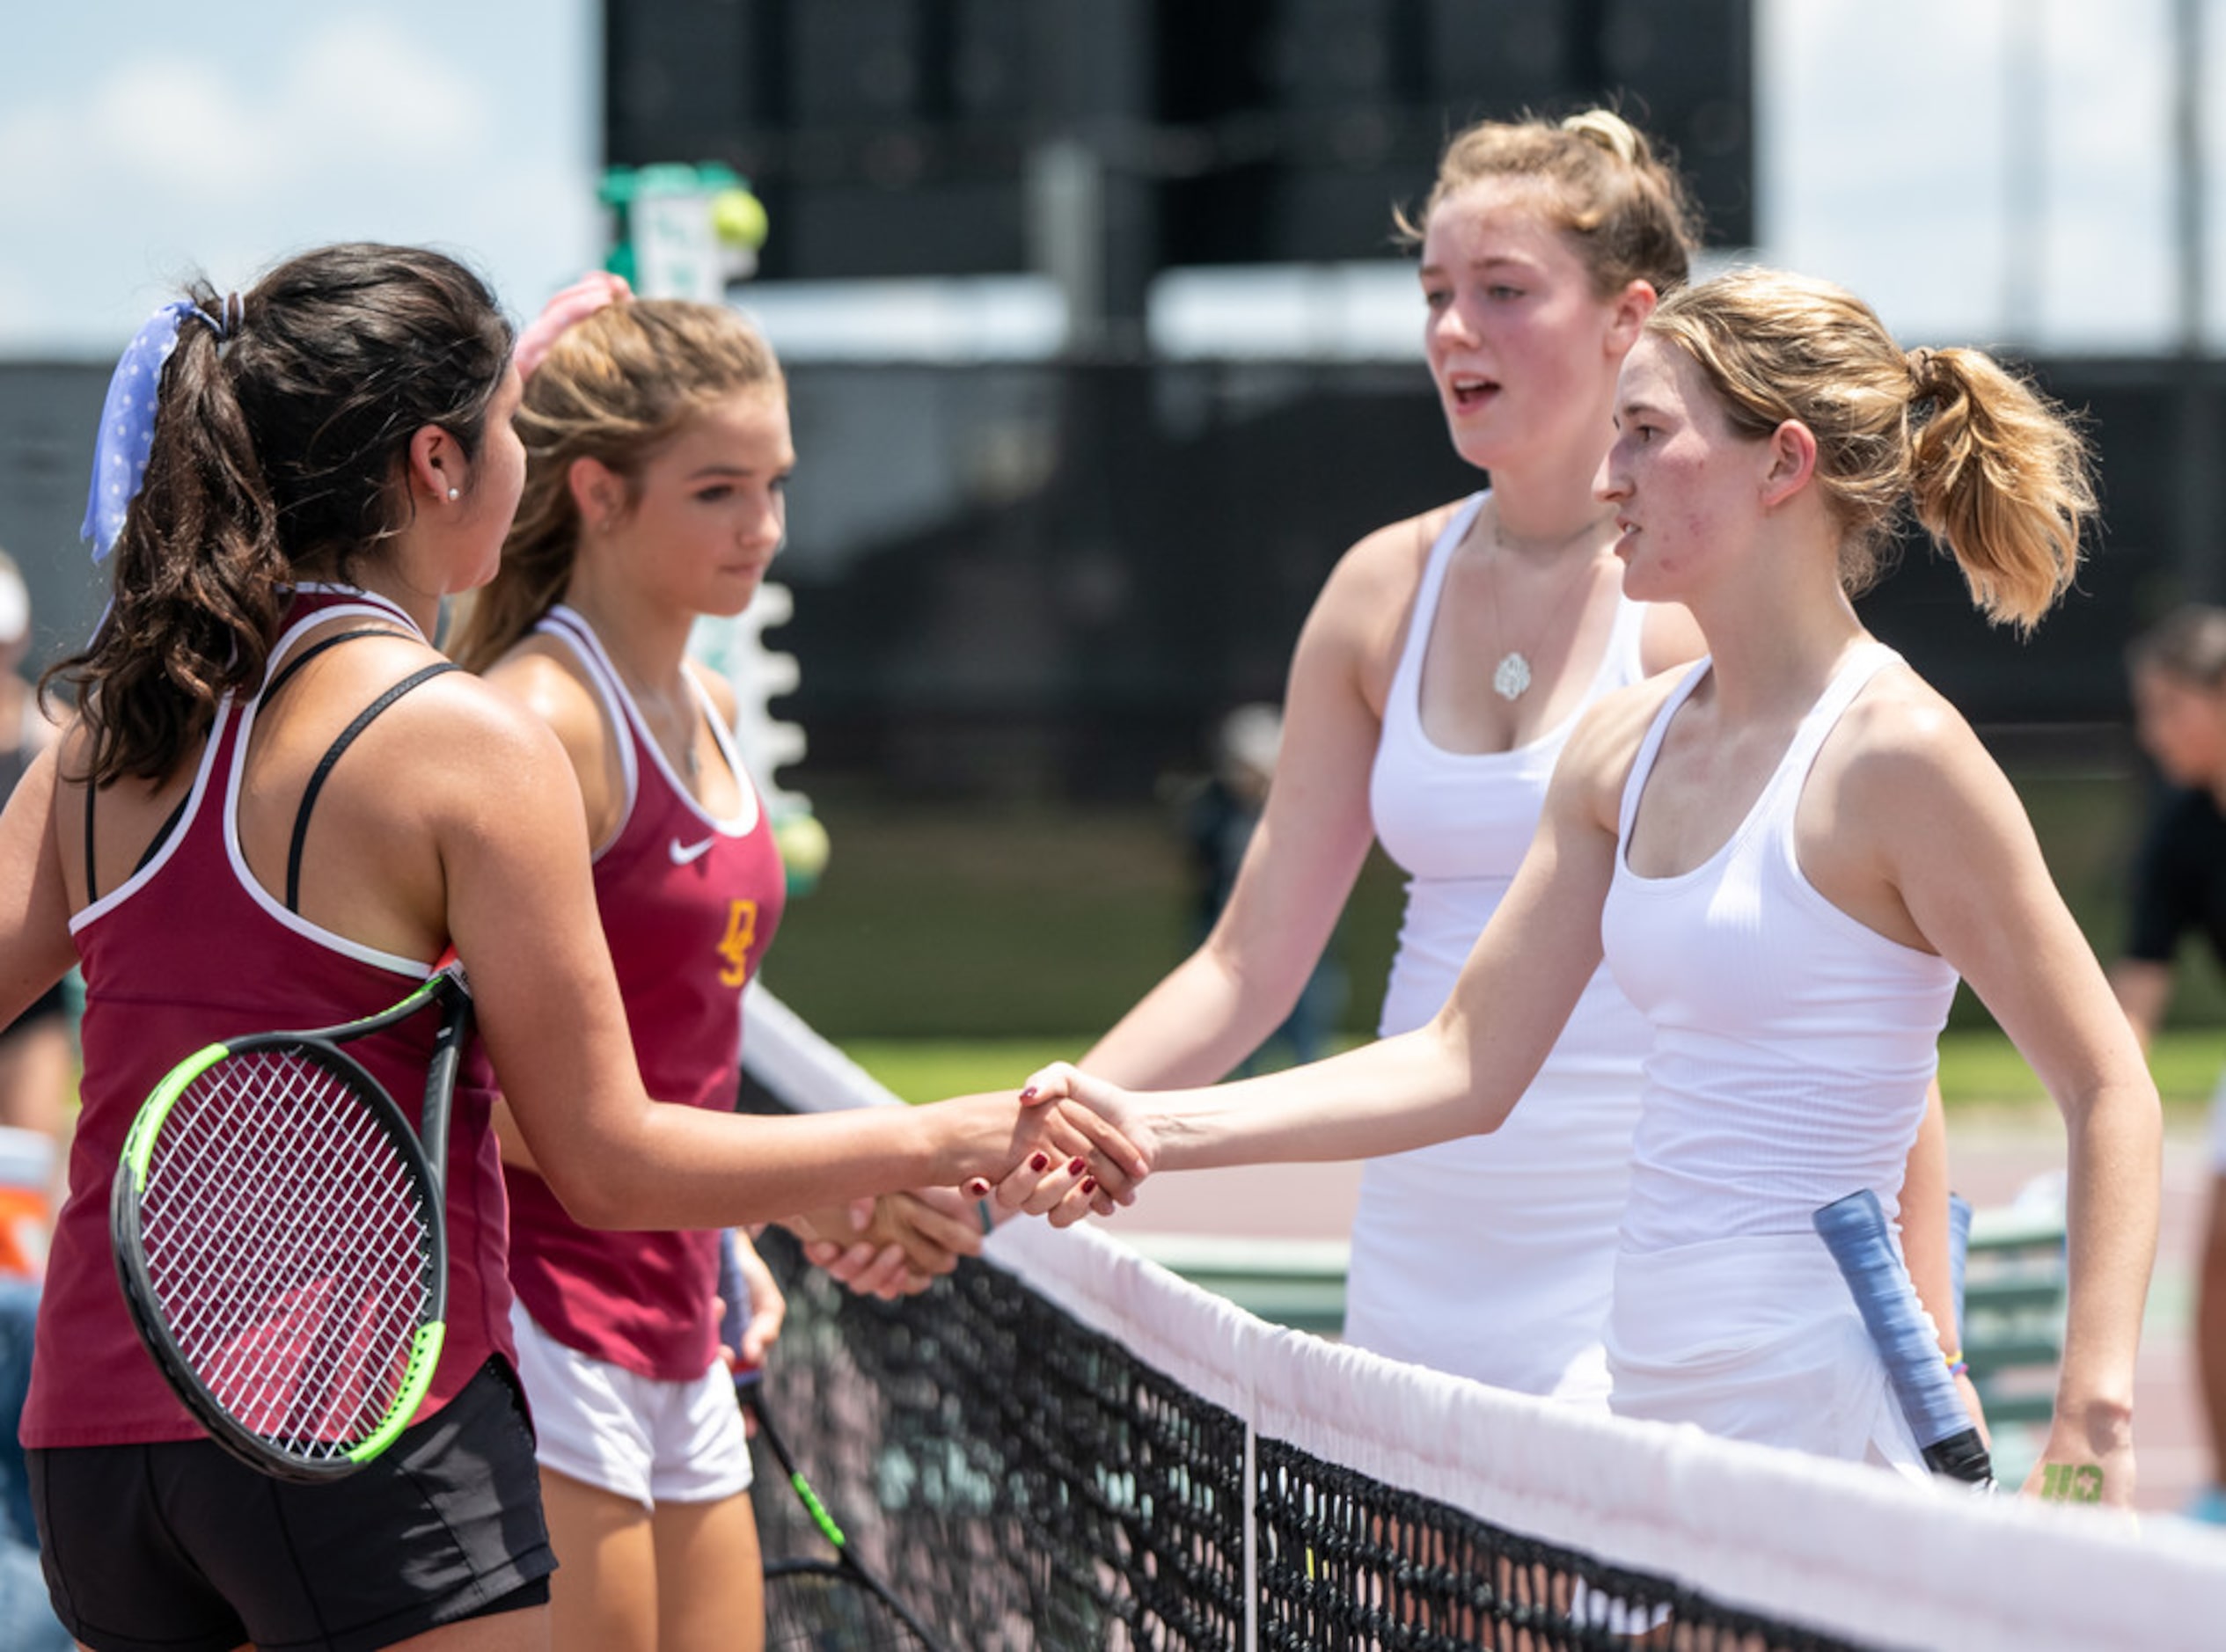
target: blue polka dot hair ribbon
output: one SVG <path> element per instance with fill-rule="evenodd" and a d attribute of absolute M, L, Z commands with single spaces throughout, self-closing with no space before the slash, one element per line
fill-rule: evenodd
<path fill-rule="evenodd" d="M 92 541 L 94 562 L 105 560 L 121 532 L 130 503 L 140 489 L 150 458 L 162 369 L 175 348 L 179 327 L 189 316 L 209 326 L 222 342 L 236 333 L 244 307 L 237 295 L 227 296 L 221 320 L 185 300 L 165 304 L 143 325 L 120 358 L 104 402 L 81 537 Z"/>

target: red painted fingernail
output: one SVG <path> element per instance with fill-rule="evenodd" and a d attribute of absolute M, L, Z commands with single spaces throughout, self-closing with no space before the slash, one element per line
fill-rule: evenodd
<path fill-rule="evenodd" d="M 1024 1103 L 1033 1100 L 1038 1093 L 1036 1087 L 1032 1085 L 1022 1089 L 1019 1093 L 1019 1100 Z"/>
<path fill-rule="evenodd" d="M 1029 1161 L 1029 1166 L 1032 1170 L 1041 1173 L 1048 1167 L 1049 1160 L 1045 1154 L 1039 1152 L 1033 1155 Z"/>
<path fill-rule="evenodd" d="M 1098 1184 L 1094 1177 L 1086 1177 L 1080 1185 L 1081 1192 L 1087 1194 L 1095 1192 Z"/>
<path fill-rule="evenodd" d="M 990 1184 L 985 1181 L 978 1178 L 967 1183 L 967 1191 L 972 1196 L 978 1198 L 986 1196 L 991 1190 Z"/>
<path fill-rule="evenodd" d="M 1080 1173 L 1087 1168 L 1087 1159 L 1078 1157 L 1072 1160 L 1066 1167 L 1069 1173 Z"/>

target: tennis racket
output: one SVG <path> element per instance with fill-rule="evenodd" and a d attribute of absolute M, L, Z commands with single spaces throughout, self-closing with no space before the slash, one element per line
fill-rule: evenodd
<path fill-rule="evenodd" d="M 1881 1202 L 1867 1188 L 1823 1207 L 1813 1214 L 1813 1224 L 1845 1279 L 1870 1334 L 1883 1357 L 1887 1376 L 1928 1467 L 1936 1473 L 1988 1488 L 1995 1484 L 1989 1453 L 1967 1414 L 1890 1234 Z"/>
<path fill-rule="evenodd" d="M 255 1469 L 288 1480 L 320 1483 L 352 1473 L 393 1444 L 428 1390 L 443 1341 L 447 1248 L 443 1203 L 450 1100 L 472 1021 L 469 990 L 451 950 L 430 977 L 394 1006 L 372 1017 L 313 1031 L 256 1034 L 208 1046 L 171 1069 L 135 1117 L 112 1187 L 111 1228 L 120 1281 L 138 1334 L 175 1393 L 219 1444 Z M 383 1085 L 341 1047 L 438 1005 L 442 1017 L 426 1078 L 421 1129 L 415 1131 Z"/>
<path fill-rule="evenodd" d="M 802 1472 L 765 1412 L 756 1371 L 736 1374 L 736 1394 L 812 1522 L 835 1552 L 835 1561 L 790 1559 L 767 1561 L 764 1565 L 767 1652 L 946 1652 L 945 1645 L 860 1561 L 844 1534 Z"/>

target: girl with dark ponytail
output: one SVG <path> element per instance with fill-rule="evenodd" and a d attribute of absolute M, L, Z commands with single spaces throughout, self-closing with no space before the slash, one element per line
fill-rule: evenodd
<path fill-rule="evenodd" d="M 418 249 L 343 245 L 294 258 L 238 297 L 200 288 L 150 320 L 121 362 L 103 416 L 86 527 L 114 567 L 112 606 L 94 640 L 55 671 L 77 691 L 78 714 L 0 814 L 0 1025 L 80 962 L 86 980 L 81 1114 L 40 1312 L 33 1383 L 22 1427 L 55 1611 L 88 1648 L 264 1645 L 518 1648 L 546 1645 L 549 1550 L 515 1370 L 493 1072 L 549 1187 L 575 1219 L 596 1228 L 721 1227 L 1006 1170 L 1017 1152 L 1054 1154 L 1122 1190 L 1127 1150 L 1086 1119 L 1037 1122 L 1005 1095 L 886 1120 L 773 1121 L 653 1105 L 644 1088 L 594 903 L 579 790 L 562 746 L 537 717 L 447 662 L 431 645 L 443 603 L 494 576 L 524 479 L 510 331 L 486 286 L 455 260 Z M 480 1031 L 458 1081 L 447 1153 L 448 1329 L 425 1405 L 393 1448 L 341 1482 L 310 1487 L 260 1479 L 205 1436 L 141 1347 L 118 1290 L 106 1208 L 125 1130 L 163 1072 L 215 1039 L 351 1020 L 396 1003 L 451 946 L 470 973 Z M 432 1029 L 407 1023 L 350 1045 L 392 1095 L 421 1095 Z"/>

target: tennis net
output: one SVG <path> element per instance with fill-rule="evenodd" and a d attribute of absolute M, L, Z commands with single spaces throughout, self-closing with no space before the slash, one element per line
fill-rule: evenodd
<path fill-rule="evenodd" d="M 2226 1588 L 2226 1544 L 2188 1526 L 1995 1497 L 1506 1394 L 1264 1323 L 1158 1268 L 1102 1231 L 1024 1222 L 1001 1227 L 985 1257 L 920 1297 L 892 1304 L 858 1298 L 799 1262 L 774 1229 L 762 1245 L 790 1291 L 790 1313 L 765 1381 L 795 1455 L 867 1564 L 955 1649 L 1358 1649 L 1673 1648 L 1693 1652 L 1950 1647 L 1964 1649 L 2214 1646 Z M 770 995 L 754 988 L 748 1007 L 747 1105 L 801 1110 L 887 1103 L 890 1097 Z M 758 1499 L 768 1556 L 824 1551 L 787 1499 Z"/>

